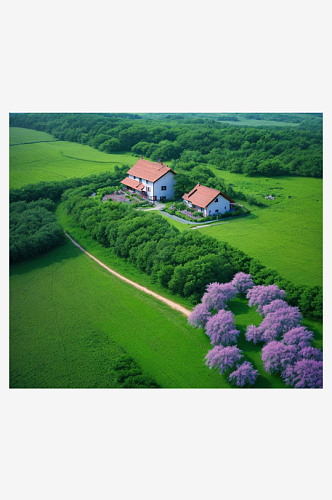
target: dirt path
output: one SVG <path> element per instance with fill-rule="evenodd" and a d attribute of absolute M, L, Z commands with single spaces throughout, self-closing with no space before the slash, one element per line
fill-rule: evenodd
<path fill-rule="evenodd" d="M 191 311 L 183 306 L 164 297 L 126 278 L 113 270 L 107 266 L 85 250 L 82 246 L 77 243 L 65 230 L 64 232 L 65 234 L 72 242 L 77 247 L 97 263 L 109 272 L 123 281 L 131 285 L 149 295 L 150 295 L 163 302 L 172 308 L 180 312 L 188 317 Z"/>

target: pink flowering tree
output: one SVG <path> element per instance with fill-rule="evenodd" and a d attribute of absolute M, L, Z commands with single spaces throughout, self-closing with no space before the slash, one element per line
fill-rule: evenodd
<path fill-rule="evenodd" d="M 227 346 L 232 344 L 236 344 L 240 331 L 235 328 L 234 318 L 234 314 L 230 311 L 226 311 L 223 309 L 214 315 L 209 318 L 206 324 L 206 332 L 209 337 L 213 346 L 220 345 Z"/>
<path fill-rule="evenodd" d="M 267 343 L 279 339 L 282 334 L 299 325 L 303 318 L 302 315 L 297 307 L 291 307 L 287 303 L 285 307 L 274 312 L 269 312 L 258 327 L 252 325 L 248 326 L 245 336 L 248 341 L 253 340 L 254 343 L 261 342 Z"/>
<path fill-rule="evenodd" d="M 293 364 L 297 359 L 297 354 L 299 350 L 298 346 L 292 345 L 286 345 L 282 342 L 272 341 L 263 347 L 262 352 L 262 358 L 264 365 L 265 370 L 270 373 L 279 374 L 283 373 L 287 366 Z"/>
<path fill-rule="evenodd" d="M 218 369 L 220 374 L 231 371 L 239 366 L 242 357 L 242 351 L 235 346 L 226 346 L 228 347 L 220 346 L 216 346 L 207 353 L 206 360 L 205 364 L 211 369 L 213 368 Z"/>
<path fill-rule="evenodd" d="M 211 313 L 204 304 L 197 304 L 188 318 L 188 323 L 195 327 L 201 328 L 205 328 L 207 322 L 210 317 L 211 319 Z"/>
<path fill-rule="evenodd" d="M 252 364 L 248 361 L 244 361 L 235 371 L 231 373 L 229 377 L 229 381 L 233 384 L 240 387 L 244 387 L 254 385 L 257 379 L 258 375 L 258 371 L 254 369 Z"/>
<path fill-rule="evenodd" d="M 249 325 L 247 328 L 245 335 L 246 339 L 249 343 L 251 341 L 255 344 L 262 342 L 263 342 L 263 334 L 259 327 L 253 325 Z"/>
<path fill-rule="evenodd" d="M 307 346 L 305 347 L 304 347 L 299 351 L 297 356 L 298 360 L 305 359 L 318 361 L 322 361 L 323 359 L 323 354 L 321 350 L 313 347 L 314 346 Z"/>
<path fill-rule="evenodd" d="M 303 326 L 298 326 L 291 329 L 284 334 L 283 338 L 283 342 L 287 345 L 297 345 L 302 348 L 310 345 L 314 338 L 313 333 Z"/>
<path fill-rule="evenodd" d="M 232 285 L 234 286 L 238 293 L 244 294 L 250 289 L 254 287 L 254 283 L 250 274 L 246 274 L 242 272 L 240 272 L 236 274 L 231 282 Z"/>
<path fill-rule="evenodd" d="M 206 288 L 207 292 L 203 295 L 202 302 L 210 311 L 224 309 L 228 306 L 226 304 L 231 300 L 236 297 L 237 291 L 235 287 L 230 283 L 223 284 L 216 282 L 214 282 L 209 284 Z"/>
<path fill-rule="evenodd" d="M 282 375 L 287 385 L 290 385 L 296 388 L 323 388 L 323 362 L 310 359 L 302 359 L 294 363 L 294 365 L 287 366 Z"/>
<path fill-rule="evenodd" d="M 289 308 L 293 307 L 291 306 L 285 301 L 281 299 L 276 299 L 262 307 L 262 313 L 265 317 L 268 313 L 276 312 L 280 310 L 281 309 Z"/>
<path fill-rule="evenodd" d="M 286 293 L 284 290 L 280 290 L 277 285 L 272 285 L 266 286 L 262 285 L 255 286 L 248 291 L 246 296 L 249 300 L 249 306 L 257 305 L 257 311 L 262 314 L 262 307 L 277 299 L 282 299 L 286 297 Z"/>

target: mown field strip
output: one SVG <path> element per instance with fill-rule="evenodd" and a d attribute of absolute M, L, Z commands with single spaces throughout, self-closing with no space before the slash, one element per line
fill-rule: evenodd
<path fill-rule="evenodd" d="M 126 278 L 110 268 L 88 252 L 80 245 L 65 231 L 64 232 L 65 234 L 70 240 L 75 245 L 83 252 L 87 255 L 97 263 L 109 272 L 123 281 L 131 285 L 147 294 L 152 296 L 163 302 L 188 317 L 191 313 L 191 311 L 180 305 L 152 291 L 147 288 L 140 285 Z"/>

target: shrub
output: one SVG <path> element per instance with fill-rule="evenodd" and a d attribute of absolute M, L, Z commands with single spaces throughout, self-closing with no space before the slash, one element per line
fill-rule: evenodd
<path fill-rule="evenodd" d="M 206 288 L 206 292 L 202 298 L 202 302 L 210 311 L 215 310 L 225 309 L 226 303 L 232 299 L 236 296 L 237 292 L 233 285 L 229 283 L 222 284 L 217 282 L 209 283 Z"/>
<path fill-rule="evenodd" d="M 211 317 L 211 313 L 204 304 L 200 304 L 196 305 L 192 312 L 189 316 L 188 319 L 188 323 L 195 327 L 201 328 L 205 328 L 206 323 L 209 318 Z"/>
<path fill-rule="evenodd" d="M 247 296 L 249 300 L 249 306 L 257 305 L 257 312 L 262 313 L 263 306 L 268 304 L 276 299 L 282 299 L 286 297 L 286 294 L 284 290 L 280 290 L 278 286 L 273 284 L 268 286 L 260 285 L 254 287 L 248 291 Z"/>
<path fill-rule="evenodd" d="M 242 272 L 240 272 L 236 274 L 231 282 L 232 285 L 234 286 L 238 293 L 244 294 L 250 289 L 254 287 L 254 283 L 250 274 L 246 274 Z"/>
<path fill-rule="evenodd" d="M 248 361 L 244 361 L 235 371 L 230 374 L 229 380 L 232 384 L 240 387 L 244 387 L 254 385 L 257 379 L 258 375 L 258 371 L 254 369 L 252 364 Z"/>
<path fill-rule="evenodd" d="M 288 365 L 283 374 L 283 378 L 287 385 L 290 385 L 296 388 L 323 388 L 323 362 L 310 359 L 303 359 L 298 361 L 293 365 Z"/>
<path fill-rule="evenodd" d="M 233 313 L 230 311 L 226 311 L 223 309 L 218 311 L 218 313 L 208 319 L 206 325 L 206 332 L 211 340 L 211 344 L 215 346 L 220 345 L 227 346 L 232 344 L 236 344 L 240 331 L 235 328 L 234 317 Z"/>
<path fill-rule="evenodd" d="M 206 357 L 206 364 L 210 369 L 214 368 L 218 369 L 220 374 L 231 371 L 233 368 L 237 368 L 240 364 L 242 356 L 242 351 L 235 346 L 229 346 L 225 347 L 221 346 L 216 346 L 211 350 L 209 351 Z"/>

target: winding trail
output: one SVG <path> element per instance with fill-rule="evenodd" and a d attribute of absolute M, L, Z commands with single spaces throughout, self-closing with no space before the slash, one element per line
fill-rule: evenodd
<path fill-rule="evenodd" d="M 153 296 L 158 300 L 166 304 L 172 308 L 182 313 L 187 317 L 191 314 L 191 311 L 183 306 L 156 293 L 136 283 L 121 275 L 107 266 L 88 252 L 80 245 L 64 230 L 64 233 L 74 245 L 96 262 L 98 264 L 109 272 L 123 281 L 131 285 L 149 295 Z"/>

